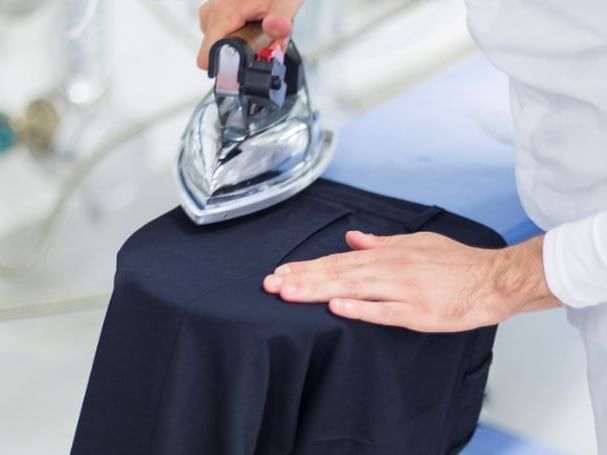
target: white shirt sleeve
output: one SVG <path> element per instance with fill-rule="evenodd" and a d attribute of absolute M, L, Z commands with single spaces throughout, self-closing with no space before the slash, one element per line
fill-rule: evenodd
<path fill-rule="evenodd" d="M 583 308 L 607 302 L 607 0 L 466 0 L 470 33 L 490 61 L 509 76 L 512 112 L 515 129 L 517 185 L 522 202 L 531 219 L 548 232 L 544 242 L 544 265 L 548 286 L 558 299 L 573 308 Z"/>
<path fill-rule="evenodd" d="M 607 211 L 576 222 L 564 224 L 551 230 L 546 234 L 544 242 L 544 267 L 548 285 L 553 294 L 562 302 L 572 307 L 579 308 L 598 304 L 607 301 Z"/>

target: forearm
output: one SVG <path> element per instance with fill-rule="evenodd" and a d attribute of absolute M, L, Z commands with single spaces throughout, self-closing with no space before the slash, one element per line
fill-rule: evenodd
<path fill-rule="evenodd" d="M 572 308 L 582 308 L 607 302 L 607 212 L 598 213 L 607 209 L 607 169 L 605 165 L 607 148 L 607 94 L 604 83 L 607 67 L 605 45 L 604 20 L 607 4 L 599 0 L 585 0 L 578 2 L 555 0 L 548 3 L 537 0 L 526 2 L 500 2 L 498 9 L 494 3 L 480 0 L 468 0 L 468 22 L 472 35 L 493 63 L 510 77 L 511 103 L 515 136 L 517 185 L 523 204 L 530 218 L 547 232 L 541 243 L 538 239 L 504 251 L 505 277 L 500 279 L 499 286 L 505 300 L 518 299 L 520 305 L 511 309 L 516 312 L 545 305 L 546 289 L 562 303 Z M 519 251 L 528 263 L 520 263 L 509 255 Z M 539 262 L 543 256 L 544 279 L 542 283 Z M 583 84 L 578 78 L 584 73 Z M 517 27 L 518 33 L 512 33 L 513 27 Z M 563 20 L 573 17 L 577 20 Z"/>
<path fill-rule="evenodd" d="M 493 276 L 495 295 L 507 315 L 559 306 L 561 302 L 569 307 L 579 308 L 591 306 L 607 302 L 607 210 L 593 216 L 571 223 L 564 224 L 550 231 L 545 235 L 539 236 L 521 244 L 505 249 L 496 254 Z"/>
<path fill-rule="evenodd" d="M 552 293 L 548 286 L 544 271 L 543 254 L 544 235 L 531 239 L 521 244 L 506 248 L 496 253 L 494 272 L 494 282 L 495 298 L 502 302 L 497 307 L 502 308 L 504 315 L 499 319 L 504 319 L 517 313 L 553 308 L 561 305 L 559 301 Z"/>

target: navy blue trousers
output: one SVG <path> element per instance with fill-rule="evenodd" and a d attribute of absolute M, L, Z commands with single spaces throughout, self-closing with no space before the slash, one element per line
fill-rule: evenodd
<path fill-rule="evenodd" d="M 283 261 L 310 259 L 348 249 L 343 236 L 348 229 L 387 235 L 425 231 L 437 232 L 473 246 L 492 248 L 505 246 L 501 238 L 490 229 L 440 209 L 384 197 L 321 179 L 299 195 L 273 208 L 236 220 L 203 227 L 195 225 L 177 208 L 137 231 L 120 250 L 113 294 L 101 335 L 71 454 L 75 455 L 361 455 L 440 454 L 457 453 L 471 437 L 477 424 L 489 367 L 495 327 L 450 334 L 428 334 L 337 318 L 322 304 L 287 304 L 261 290 L 262 278 Z"/>

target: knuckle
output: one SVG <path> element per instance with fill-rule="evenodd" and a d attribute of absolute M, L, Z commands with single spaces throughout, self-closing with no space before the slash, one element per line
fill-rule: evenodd
<path fill-rule="evenodd" d="M 295 273 L 299 273 L 303 271 L 303 266 L 299 263 L 293 262 L 288 264 L 289 273 L 286 275 L 287 277 Z"/>
<path fill-rule="evenodd" d="M 297 284 L 298 292 L 302 298 L 309 298 L 315 300 L 319 298 L 321 289 L 317 285 L 313 284 Z"/>
<path fill-rule="evenodd" d="M 199 7 L 198 12 L 199 21 L 202 29 L 203 28 L 204 29 L 206 25 L 208 16 L 209 14 L 210 6 L 210 2 L 205 2 Z"/>
<path fill-rule="evenodd" d="M 342 281 L 342 287 L 347 294 L 351 296 L 359 296 L 361 291 L 361 285 L 360 281 L 351 279 L 347 279 Z"/>
<path fill-rule="evenodd" d="M 327 270 L 327 278 L 330 280 L 335 281 L 340 279 L 343 277 L 343 273 L 341 269 L 341 268 L 333 266 L 334 267 L 329 267 Z"/>
<path fill-rule="evenodd" d="M 202 20 L 206 27 L 207 27 L 212 24 L 218 22 L 222 14 L 221 10 L 216 7 L 210 7 L 206 12 L 202 19 Z"/>
<path fill-rule="evenodd" d="M 326 258 L 326 262 L 329 267 L 330 268 L 334 268 L 342 263 L 341 257 L 338 255 L 331 255 Z"/>
<path fill-rule="evenodd" d="M 209 3 L 208 8 L 204 12 L 202 18 L 205 25 L 209 26 L 215 23 L 221 23 L 226 17 L 230 16 L 230 11 L 225 9 L 227 8 L 223 4 Z"/>
<path fill-rule="evenodd" d="M 389 260 L 391 256 L 391 252 L 387 250 L 375 249 L 377 250 L 371 250 L 365 251 L 362 257 L 363 260 L 370 265 L 380 265 L 384 264 Z"/>
<path fill-rule="evenodd" d="M 292 274 L 283 278 L 283 282 L 282 286 L 285 287 L 285 286 L 294 287 L 300 290 L 309 290 L 310 286 L 302 277 L 296 274 Z"/>
<path fill-rule="evenodd" d="M 431 242 L 436 238 L 436 234 L 429 232 L 419 232 L 412 235 L 412 239 L 413 241 L 414 239 L 417 244 L 425 245 Z"/>
<path fill-rule="evenodd" d="M 268 9 L 268 2 L 265 0 L 251 0 L 246 4 L 248 10 L 249 10 L 250 14 L 259 14 L 266 13 Z"/>

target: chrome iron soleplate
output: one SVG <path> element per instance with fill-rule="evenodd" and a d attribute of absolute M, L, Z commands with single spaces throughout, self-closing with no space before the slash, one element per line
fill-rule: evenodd
<path fill-rule="evenodd" d="M 296 166 L 291 172 L 283 174 L 248 187 L 242 191 L 211 197 L 204 203 L 193 196 L 196 190 L 183 172 L 183 148 L 181 151 L 177 167 L 177 180 L 183 208 L 190 218 L 198 225 L 209 224 L 224 221 L 253 213 L 275 205 L 304 190 L 322 175 L 327 168 L 333 156 L 336 144 L 336 132 L 324 130 L 319 132 L 316 143 L 308 145 L 309 149 L 308 157 Z"/>

